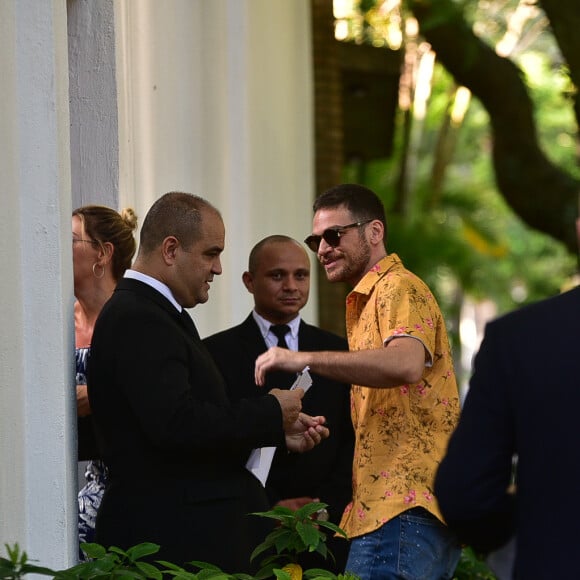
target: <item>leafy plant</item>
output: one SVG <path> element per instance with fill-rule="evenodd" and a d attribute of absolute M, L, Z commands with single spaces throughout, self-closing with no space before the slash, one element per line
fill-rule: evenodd
<path fill-rule="evenodd" d="M 33 573 L 41 575 L 53 576 L 56 574 L 52 569 L 31 564 L 25 551 L 20 551 L 19 545 L 16 543 L 12 546 L 5 544 L 5 546 L 8 558 L 0 557 L 0 579 L 14 580 L 18 580 L 22 578 L 27 574 Z"/>
<path fill-rule="evenodd" d="M 346 536 L 345 532 L 331 522 L 315 520 L 315 513 L 328 505 L 319 502 L 309 504 L 295 511 L 277 506 L 271 511 L 252 514 L 277 520 L 279 524 L 252 553 L 251 560 L 267 552 L 272 552 L 261 563 L 261 568 L 255 577 L 245 573 L 228 574 L 213 564 L 201 561 L 193 561 L 186 563 L 190 570 L 163 560 L 153 560 L 152 556 L 159 551 L 160 545 L 152 543 L 142 543 L 125 550 L 113 546 L 108 549 L 97 543 L 84 543 L 80 546 L 90 560 L 60 571 L 55 571 L 29 563 L 26 552 L 20 550 L 18 543 L 12 547 L 5 545 L 9 558 L 0 558 L 0 579 L 20 580 L 29 572 L 53 577 L 57 580 L 84 580 L 102 578 L 118 578 L 122 580 L 143 580 L 148 579 L 161 580 L 165 577 L 172 577 L 178 580 L 262 580 L 275 577 L 279 580 L 302 580 L 303 573 L 295 558 L 302 552 L 316 552 L 325 557 L 333 557 L 326 545 L 326 535 L 324 529 Z M 309 580 L 357 580 L 356 575 L 336 575 L 324 569 L 310 569 L 303 574 Z"/>
<path fill-rule="evenodd" d="M 274 576 L 288 580 L 294 580 L 302 577 L 302 570 L 297 561 L 297 555 L 303 552 L 316 552 L 325 558 L 333 556 L 326 546 L 326 535 L 323 528 L 342 535 L 346 538 L 345 532 L 332 522 L 315 520 L 315 514 L 321 509 L 328 505 L 320 502 L 312 502 L 295 511 L 278 505 L 268 512 L 257 512 L 252 514 L 277 520 L 279 524 L 253 552 L 251 556 L 251 560 L 262 554 L 274 552 L 263 560 L 262 565 L 256 576 L 257 580 Z M 320 569 L 313 569 L 304 574 L 309 578 L 337 578 L 333 573 Z M 347 577 L 339 574 L 338 579 Z"/>
<path fill-rule="evenodd" d="M 497 580 L 496 576 L 490 569 L 485 562 L 484 558 L 474 552 L 474 550 L 470 547 L 464 547 L 462 551 L 460 560 L 453 576 L 453 580 Z"/>
<path fill-rule="evenodd" d="M 90 560 L 56 573 L 55 578 L 62 580 L 70 580 L 100 578 L 110 578 L 115 577 L 124 578 L 161 580 L 164 572 L 154 564 L 141 560 L 154 554 L 159 550 L 160 546 L 152 543 L 142 543 L 132 547 L 125 551 L 113 546 L 107 550 L 101 545 L 94 543 L 82 543 L 81 547 Z"/>
<path fill-rule="evenodd" d="M 344 531 L 331 522 L 315 520 L 315 513 L 328 505 L 319 502 L 309 504 L 295 511 L 278 505 L 268 512 L 257 512 L 253 515 L 275 519 L 279 524 L 252 553 L 251 561 L 260 556 L 266 556 L 260 563 L 261 567 L 255 576 L 244 573 L 227 573 L 211 563 L 200 561 L 192 561 L 187 564 L 189 570 L 164 560 L 153 560 L 152 556 L 159 551 L 160 545 L 152 543 L 143 543 L 133 546 L 126 551 L 114 546 L 107 549 L 97 543 L 83 543 L 81 547 L 90 560 L 60 571 L 56 571 L 30 563 L 26 553 L 16 544 L 12 547 L 5 544 L 8 558 L 0 558 L 0 580 L 19 580 L 32 573 L 52 577 L 58 580 L 118 579 L 123 580 L 162 580 L 166 577 L 182 580 L 263 580 L 274 578 L 281 580 L 357 580 L 359 576 L 349 573 L 336 574 L 324 569 L 314 568 L 303 571 L 296 556 L 304 552 L 316 552 L 326 558 L 334 556 L 326 545 L 326 530 L 347 537 Z M 495 576 L 487 566 L 482 558 L 467 546 L 462 552 L 461 558 L 454 575 L 454 580 L 496 580 Z"/>

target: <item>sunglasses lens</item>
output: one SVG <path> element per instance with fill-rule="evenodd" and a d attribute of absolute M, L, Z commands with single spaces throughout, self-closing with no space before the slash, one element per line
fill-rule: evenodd
<path fill-rule="evenodd" d="M 304 240 L 305 244 L 314 252 L 318 252 L 321 240 L 324 239 L 325 242 L 332 247 L 337 247 L 340 243 L 340 231 L 337 229 L 327 229 L 320 235 L 312 235 L 308 237 Z"/>
<path fill-rule="evenodd" d="M 336 229 L 328 229 L 323 232 L 322 236 L 326 243 L 332 247 L 337 247 L 340 243 L 340 232 Z"/>
<path fill-rule="evenodd" d="M 317 252 L 322 238 L 321 236 L 311 235 L 304 240 L 304 242 L 313 252 Z"/>

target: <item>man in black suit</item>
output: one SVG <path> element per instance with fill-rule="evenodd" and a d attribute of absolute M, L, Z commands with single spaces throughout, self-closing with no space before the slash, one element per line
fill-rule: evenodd
<path fill-rule="evenodd" d="M 254 367 L 257 356 L 279 342 L 275 326 L 287 325 L 283 334 L 284 346 L 296 350 L 348 350 L 347 340 L 302 321 L 299 312 L 308 301 L 310 282 L 310 261 L 305 249 L 295 240 L 287 236 L 275 235 L 261 240 L 250 252 L 248 271 L 244 272 L 242 278 L 244 285 L 253 296 L 255 307 L 248 317 L 239 325 L 206 338 L 204 342 L 224 376 L 231 400 L 262 396 L 263 390 L 254 382 Z M 266 483 L 266 490 L 272 505 L 282 505 L 295 510 L 311 501 L 321 501 L 328 504 L 329 519 L 337 525 L 352 494 L 352 465 L 354 445 L 354 436 L 350 412 L 350 385 L 329 379 L 312 373 L 313 384 L 302 400 L 304 411 L 308 413 L 323 413 L 332 428 L 332 435 L 307 454 L 290 454 L 282 447 L 277 450 Z M 311 554 L 305 555 L 301 562 L 304 567 L 323 567 L 338 573 L 344 571 L 349 543 L 342 538 L 327 537 L 327 543 L 337 562 Z M 290 373 L 279 372 L 268 375 L 266 387 L 288 388 L 296 376 Z"/>
<path fill-rule="evenodd" d="M 540 580 L 578 577 L 577 545 L 580 534 L 580 508 L 575 496 L 580 486 L 580 466 L 578 409 L 580 405 L 580 382 L 578 378 L 580 311 L 580 287 L 503 316 L 487 325 L 483 341 L 474 363 L 474 372 L 459 422 L 437 474 L 435 492 L 447 524 L 456 530 L 463 541 L 484 552 L 497 549 L 515 534 L 515 555 L 514 578 Z"/>
<path fill-rule="evenodd" d="M 248 514 L 269 507 L 262 487 L 244 466 L 250 448 L 267 445 L 286 445 L 289 451 L 307 451 L 329 434 L 322 417 L 312 417 L 300 412 L 303 393 L 274 390 L 262 397 L 229 402 L 223 378 L 203 344 L 186 309 L 207 301 L 213 276 L 221 274 L 220 256 L 224 248 L 225 229 L 219 212 L 203 198 L 173 191 L 155 201 L 142 225 L 139 253 L 132 270 L 128 270 L 102 311 L 95 325 L 88 368 L 88 391 L 99 443 L 110 477 L 97 518 L 96 541 L 106 546 L 115 545 L 124 549 L 146 540 L 162 545 L 155 557 L 179 564 L 196 559 L 209 562 L 231 573 L 249 570 L 249 554 L 264 537 L 265 520 Z"/>

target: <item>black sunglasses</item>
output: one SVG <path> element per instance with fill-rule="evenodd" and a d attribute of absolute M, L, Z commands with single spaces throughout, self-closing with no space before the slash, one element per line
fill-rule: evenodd
<path fill-rule="evenodd" d="M 340 239 L 345 230 L 365 225 L 374 220 L 368 219 L 365 221 L 357 222 L 343 226 L 341 226 L 325 229 L 321 235 L 309 235 L 303 242 L 314 252 L 318 252 L 319 246 L 322 239 L 329 245 L 334 248 L 340 246 Z"/>

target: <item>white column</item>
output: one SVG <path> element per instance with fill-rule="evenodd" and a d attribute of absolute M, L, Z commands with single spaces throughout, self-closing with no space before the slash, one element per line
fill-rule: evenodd
<path fill-rule="evenodd" d="M 118 178 L 119 174 L 117 104 L 116 98 L 114 18 L 113 0 L 76 0 L 68 3 L 68 46 L 69 64 L 71 176 L 73 203 L 74 208 L 92 203 L 105 205 L 118 209 Z"/>
<path fill-rule="evenodd" d="M 119 155 L 115 47 L 114 0 L 76 0 L 67 3 L 70 115 L 70 138 L 72 207 L 77 208 L 89 204 L 99 204 L 118 209 Z M 78 462 L 78 485 L 80 490 L 87 482 L 85 476 L 87 461 Z"/>
<path fill-rule="evenodd" d="M 66 1 L 3 0 L 0 4 L 0 165 L 0 304 L 0 481 L 0 546 L 17 542 L 31 557 L 52 568 L 62 568 L 73 564 L 76 554 L 76 503 L 74 495 L 76 472 L 76 445 L 74 428 L 72 294 L 70 223 L 70 186 Z"/>
<path fill-rule="evenodd" d="M 175 0 L 171 2 L 116 0 L 117 81 L 119 89 L 120 176 L 120 205 L 135 205 L 142 218 L 155 199 L 167 191 L 180 190 L 198 194 L 212 201 L 223 214 L 226 226 L 226 250 L 223 256 L 224 274 L 213 281 L 209 302 L 192 311 L 202 337 L 244 319 L 253 304 L 241 281 L 251 247 L 263 236 L 280 232 L 302 240 L 311 228 L 314 188 L 311 49 L 309 0 Z M 314 323 L 315 288 L 304 316 Z"/>

